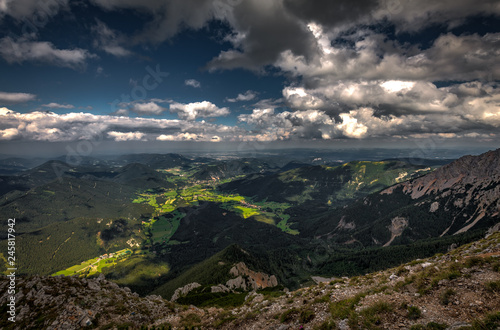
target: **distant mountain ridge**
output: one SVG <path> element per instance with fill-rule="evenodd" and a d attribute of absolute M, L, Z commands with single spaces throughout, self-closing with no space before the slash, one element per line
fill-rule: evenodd
<path fill-rule="evenodd" d="M 296 164 L 287 164 L 286 170 L 271 175 L 253 174 L 239 180 L 235 180 L 219 187 L 222 191 L 235 192 L 247 196 L 253 196 L 259 200 L 266 199 L 279 202 L 296 202 L 308 200 L 314 203 L 325 203 L 329 202 L 335 205 L 339 203 L 343 205 L 347 202 L 377 191 L 393 184 L 432 171 L 430 167 L 414 165 L 399 161 L 382 161 L 378 162 L 364 161 L 354 161 L 340 165 L 333 166 Z M 289 165 L 293 169 L 288 169 Z"/>
<path fill-rule="evenodd" d="M 477 156 L 465 156 L 426 175 L 394 185 L 350 205 L 339 212 L 318 219 L 316 223 L 317 234 L 340 238 L 346 241 L 358 241 L 365 245 L 405 244 L 418 239 L 463 233 L 473 229 L 487 228 L 494 225 L 500 221 L 500 149 Z"/>

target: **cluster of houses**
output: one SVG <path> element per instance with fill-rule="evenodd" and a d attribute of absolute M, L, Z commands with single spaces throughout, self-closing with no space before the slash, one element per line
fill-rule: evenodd
<path fill-rule="evenodd" d="M 115 253 L 110 253 L 108 254 L 104 254 L 100 256 L 99 256 L 97 261 L 98 261 L 114 257 L 115 255 Z"/>
<path fill-rule="evenodd" d="M 240 203 L 244 206 L 246 207 L 258 209 L 260 210 L 261 208 L 261 206 L 259 206 L 252 204 L 248 203 L 245 201 L 241 201 Z"/>

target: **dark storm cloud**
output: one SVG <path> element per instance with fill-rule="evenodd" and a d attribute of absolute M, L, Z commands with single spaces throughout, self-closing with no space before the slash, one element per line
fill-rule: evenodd
<path fill-rule="evenodd" d="M 378 7 L 378 2 L 371 0 L 339 0 L 335 1 L 327 0 L 318 0 L 314 1 L 308 0 L 284 0 L 284 7 L 291 13 L 305 22 L 312 21 L 327 26 L 337 26 L 346 23 L 353 23 L 370 15 L 371 11 Z"/>
<path fill-rule="evenodd" d="M 253 0 L 242 2 L 234 8 L 233 15 L 227 19 L 234 30 L 235 35 L 230 39 L 236 48 L 222 53 L 208 64 L 209 69 L 231 69 L 241 67 L 251 69 L 258 69 L 266 65 L 273 65 L 283 51 L 289 50 L 298 56 L 304 56 L 306 60 L 311 60 L 316 53 L 316 45 L 313 37 L 304 22 L 287 12 L 280 1 L 271 1 Z"/>
<path fill-rule="evenodd" d="M 38 28 L 43 26 L 62 9 L 68 9 L 69 0 L 47 0 L 43 1 L 37 0 L 17 0 L 13 1 L 5 0 L 0 0 L 0 18 L 6 15 L 8 15 L 25 24 L 29 24 Z"/>

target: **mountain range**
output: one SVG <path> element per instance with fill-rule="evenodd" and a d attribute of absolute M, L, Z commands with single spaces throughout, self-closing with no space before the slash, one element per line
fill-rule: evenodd
<path fill-rule="evenodd" d="M 109 281 L 128 287 L 141 295 L 156 294 L 170 300 L 178 288 L 181 302 L 207 306 L 226 302 L 230 305 L 239 303 L 234 290 L 251 290 L 254 282 L 248 280 L 249 273 L 276 278 L 272 287 L 258 290 L 296 289 L 314 283 L 314 279 L 358 275 L 391 267 L 419 258 L 424 258 L 483 237 L 487 230 L 498 226 L 500 206 L 500 149 L 477 156 L 465 156 L 442 166 L 432 160 L 415 163 L 397 159 L 374 161 L 356 161 L 340 164 L 332 163 L 319 165 L 291 159 L 247 158 L 224 160 L 176 155 L 133 155 L 101 159 L 90 158 L 78 165 L 71 165 L 56 159 L 14 174 L 0 177 L 1 214 L 15 215 L 20 275 L 62 274 L 90 278 L 104 274 Z M 229 270 L 242 262 L 246 270 L 239 281 L 229 275 Z M 114 258 L 105 257 L 118 251 L 127 251 Z M 3 236 L 0 247 L 5 248 L 7 243 Z M 4 254 L 1 268 L 6 269 Z"/>

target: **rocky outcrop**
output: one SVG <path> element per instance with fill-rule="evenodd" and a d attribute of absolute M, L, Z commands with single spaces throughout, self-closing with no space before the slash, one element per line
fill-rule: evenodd
<path fill-rule="evenodd" d="M 179 298 L 186 295 L 191 291 L 201 286 L 199 283 L 193 282 L 194 283 L 190 283 L 182 287 L 176 289 L 174 293 L 171 298 L 171 301 L 174 302 Z"/>
<path fill-rule="evenodd" d="M 211 293 L 228 292 L 231 290 L 226 286 L 222 284 L 218 284 L 220 285 L 212 286 L 211 289 Z"/>
<path fill-rule="evenodd" d="M 403 217 L 396 217 L 391 220 L 391 224 L 388 229 L 391 233 L 391 237 L 389 241 L 383 245 L 385 247 L 390 245 L 394 239 L 402 234 L 405 228 L 407 228 L 409 224 L 408 219 Z"/>
<path fill-rule="evenodd" d="M 231 288 L 241 288 L 245 290 L 250 289 L 254 290 L 261 289 L 268 287 L 273 287 L 278 285 L 277 278 L 273 275 L 269 276 L 268 274 L 253 271 L 248 268 L 245 263 L 241 262 L 233 266 L 229 271 L 231 275 L 236 276 L 236 278 L 227 282 L 226 285 Z M 242 277 L 246 277 L 249 279 L 246 280 Z"/>
<path fill-rule="evenodd" d="M 220 283 L 216 285 L 209 286 L 205 286 L 201 289 L 203 292 L 218 293 L 223 293 L 241 291 L 254 291 L 270 287 L 274 287 L 278 285 L 278 282 L 276 276 L 254 271 L 248 268 L 244 262 L 239 262 L 232 267 L 229 271 L 229 275 L 235 277 L 226 281 L 226 283 Z M 188 295 L 193 290 L 202 286 L 198 283 L 194 282 L 176 289 L 170 300 L 172 302 L 176 302 L 181 297 Z"/>
<path fill-rule="evenodd" d="M 19 329 L 79 329 L 85 326 L 128 323 L 132 328 L 139 328 L 143 324 L 153 324 L 155 320 L 175 312 L 169 302 L 158 296 L 149 296 L 141 298 L 128 288 L 121 288 L 116 284 L 105 279 L 102 275 L 98 278 L 92 279 L 59 276 L 55 277 L 45 276 L 16 277 L 15 284 L 16 311 L 15 324 L 0 317 L 0 328 Z M 10 297 L 7 288 L 10 282 L 6 277 L 2 276 L 0 280 L 0 303 L 5 307 Z"/>

